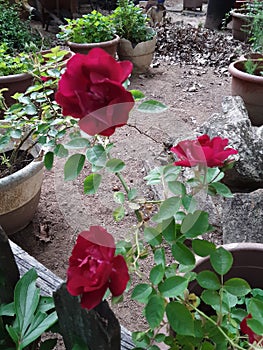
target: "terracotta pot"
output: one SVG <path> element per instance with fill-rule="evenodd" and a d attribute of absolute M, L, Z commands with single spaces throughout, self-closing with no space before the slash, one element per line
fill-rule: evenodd
<path fill-rule="evenodd" d="M 148 71 L 153 58 L 154 53 L 156 44 L 156 35 L 153 39 L 140 43 L 133 47 L 131 42 L 127 39 L 121 38 L 117 50 L 118 56 L 120 60 L 130 60 L 133 64 L 133 73 L 144 73 Z"/>
<path fill-rule="evenodd" d="M 257 126 L 261 126 L 263 123 L 263 76 L 249 74 L 245 72 L 244 64 L 245 60 L 240 60 L 232 63 L 229 67 L 229 71 L 232 77 L 231 90 L 232 96 L 241 96 L 248 112 L 248 115 L 251 121 L 252 125 Z M 260 60 L 253 60 L 253 62 L 263 62 Z"/>
<path fill-rule="evenodd" d="M 42 182 L 43 180 L 43 169 L 44 165 L 43 161 L 40 159 L 34 160 L 22 169 L 10 175 L 0 179 L 0 224 L 7 235 L 9 235 L 21 230 L 29 224 L 33 217 L 38 205 L 40 196 Z M 38 156 L 40 149 L 37 145 L 32 150 L 31 154 L 35 157 Z"/>
<path fill-rule="evenodd" d="M 117 48 L 120 38 L 116 35 L 114 39 L 109 41 L 97 43 L 86 43 L 82 44 L 78 43 L 75 43 L 68 41 L 67 44 L 69 46 L 70 50 L 76 53 L 87 54 L 93 48 L 98 48 L 98 47 L 103 49 L 115 58 L 117 50 Z"/>
<path fill-rule="evenodd" d="M 252 60 L 259 59 L 263 60 L 263 54 L 254 52 L 250 52 L 252 53 L 245 54 L 240 56 L 239 60 L 243 60 L 252 59 Z"/>
<path fill-rule="evenodd" d="M 263 289 L 263 281 L 262 277 L 263 271 L 263 243 L 230 243 L 222 246 L 233 254 L 233 263 L 232 267 L 229 272 L 225 275 L 224 280 L 236 277 L 245 279 L 249 283 L 252 288 L 259 288 Z M 207 270 L 213 270 L 210 263 L 209 258 L 205 257 L 198 260 L 195 272 L 199 273 L 200 271 Z M 202 289 L 196 281 L 193 281 L 190 285 L 189 290 L 200 296 Z"/>
<path fill-rule="evenodd" d="M 246 14 L 247 10 L 242 8 L 240 9 L 232 10 L 230 13 L 232 17 L 232 32 L 233 38 L 242 41 L 247 42 L 249 38 L 249 34 L 251 25 L 253 18 L 253 16 Z"/>
<path fill-rule="evenodd" d="M 20 73 L 22 74 L 17 74 L 5 76 L 0 76 L 0 89 L 5 88 L 9 89 L 3 93 L 7 106 L 11 106 L 15 101 L 11 96 L 15 94 L 17 92 L 25 92 L 28 87 L 32 84 L 33 80 L 33 78 L 31 74 L 27 73 Z M 1 113 L 0 115 L 0 120 L 1 118 Z"/>

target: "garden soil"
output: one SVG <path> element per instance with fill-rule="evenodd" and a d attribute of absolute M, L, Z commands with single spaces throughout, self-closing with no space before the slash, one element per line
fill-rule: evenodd
<path fill-rule="evenodd" d="M 221 104 L 224 97 L 231 94 L 231 79 L 227 71 L 228 65 L 233 57 L 232 48 L 239 46 L 233 40 L 229 29 L 216 33 L 197 35 L 196 28 L 201 28 L 204 23 L 207 5 L 204 5 L 202 11 L 183 11 L 182 0 L 166 0 L 167 11 L 166 18 L 169 23 L 167 29 L 160 29 L 160 36 L 167 38 L 159 40 L 157 52 L 149 73 L 131 77 L 130 89 L 140 89 L 148 98 L 159 100 L 168 106 L 168 110 L 158 114 L 142 114 L 137 111 L 133 112 L 128 125 L 118 129 L 110 139 L 114 143 L 113 156 L 124 160 L 126 164 L 123 174 L 129 186 L 137 188 L 140 196 L 146 198 L 156 198 L 157 192 L 145 186 L 143 178 L 151 168 L 165 164 L 171 159 L 167 150 L 174 141 L 193 137 L 193 131 L 213 114 L 221 111 Z M 92 225 L 102 225 L 117 239 L 124 238 L 131 239 L 136 221 L 132 210 L 126 207 L 125 220 L 118 222 L 114 222 L 112 212 L 117 206 L 113 199 L 114 192 L 122 190 L 121 185 L 117 178 L 106 174 L 97 194 L 89 196 L 83 194 L 83 179 L 91 172 L 90 168 L 86 167 L 79 178 L 71 182 L 64 182 L 63 177 L 63 169 L 64 159 L 57 161 L 52 171 L 45 171 L 44 181 L 39 206 L 32 223 L 25 229 L 10 237 L 20 246 L 61 278 L 65 279 L 70 254 L 78 233 L 87 229 Z M 142 306 L 125 298 L 124 302 L 113 307 L 121 324 L 131 331 L 146 329 L 145 321 L 141 315 Z M 208 63 L 209 58 L 215 49 L 210 49 L 210 55 L 206 53 L 202 56 L 200 48 L 189 58 L 189 54 L 195 45 L 207 50 L 206 41 L 209 35 L 214 35 L 210 42 L 219 40 L 216 46 L 223 46 L 230 54 L 220 53 L 216 63 Z M 146 259 L 142 264 L 140 276 L 135 277 L 137 282 L 143 280 L 152 263 Z M 175 36 L 175 25 L 189 25 L 193 26 Z M 55 42 L 55 37 L 51 27 L 50 32 L 44 32 L 39 24 L 34 24 Z M 57 349 L 64 349 L 63 345 L 58 345 Z M 169 42 L 169 47 L 164 45 L 165 41 Z M 216 240 L 222 239 L 217 235 Z"/>

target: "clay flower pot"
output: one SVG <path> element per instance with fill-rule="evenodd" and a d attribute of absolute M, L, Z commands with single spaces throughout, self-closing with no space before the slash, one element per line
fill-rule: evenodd
<path fill-rule="evenodd" d="M 247 60 L 239 60 L 229 65 L 229 71 L 232 77 L 231 88 L 231 92 L 233 96 L 241 96 L 248 112 L 249 117 L 253 126 L 261 126 L 263 123 L 263 98 L 262 100 L 263 92 L 263 76 L 251 74 L 246 73 L 244 64 Z M 260 60 L 251 60 L 254 62 L 263 62 Z M 255 73 L 259 74 L 256 69 Z M 260 64 L 263 66 L 263 63 Z"/>
<path fill-rule="evenodd" d="M 38 205 L 40 196 L 42 182 L 43 180 L 44 162 L 40 159 L 35 159 L 23 168 L 16 172 L 10 175 L 0 179 L 0 191 L 1 195 L 0 200 L 0 224 L 7 235 L 12 234 L 24 228 L 29 224 L 33 217 Z M 37 157 L 39 153 L 40 149 L 38 146 L 32 148 L 31 153 L 33 157 Z"/>
<path fill-rule="evenodd" d="M 156 44 L 156 36 L 154 36 L 153 39 L 144 42 L 138 43 L 134 48 L 130 41 L 124 38 L 121 38 L 117 49 L 117 53 L 120 60 L 130 60 L 133 64 L 133 73 L 144 73 L 148 71 L 153 58 L 154 53 Z"/>
<path fill-rule="evenodd" d="M 68 41 L 67 44 L 69 46 L 70 50 L 76 53 L 84 54 L 88 54 L 89 51 L 93 48 L 98 48 L 98 47 L 103 49 L 113 57 L 115 58 L 118 44 L 120 40 L 119 36 L 117 35 L 116 34 L 115 38 L 109 41 L 102 42 L 96 43 L 76 43 Z"/>
<path fill-rule="evenodd" d="M 233 38 L 242 41 L 248 41 L 250 29 L 251 29 L 251 24 L 253 20 L 253 16 L 247 14 L 247 10 L 245 8 L 241 8 L 239 9 L 235 9 L 230 12 L 230 13 L 232 17 L 232 32 Z"/>

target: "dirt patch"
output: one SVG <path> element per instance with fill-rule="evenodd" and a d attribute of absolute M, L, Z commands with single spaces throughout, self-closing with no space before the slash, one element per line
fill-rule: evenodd
<path fill-rule="evenodd" d="M 111 139 L 116 145 L 112 156 L 123 159 L 127 165 L 123 175 L 129 184 L 138 189 L 141 196 L 154 197 L 155 193 L 146 187 L 143 178 L 150 168 L 161 165 L 168 161 L 165 147 L 171 140 L 189 138 L 193 137 L 193 130 L 213 114 L 220 111 L 223 97 L 231 94 L 231 80 L 227 71 L 229 60 L 234 56 L 224 54 L 212 64 L 201 64 L 200 56 L 193 54 L 193 45 L 189 42 L 192 31 L 187 27 L 188 34 L 187 39 L 189 43 L 184 43 L 184 35 L 183 28 L 180 35 L 181 47 L 174 34 L 171 30 L 169 34 L 174 51 L 162 49 L 163 41 L 159 42 L 154 64 L 149 73 L 131 78 L 131 89 L 139 89 L 144 92 L 147 97 L 156 99 L 168 105 L 169 109 L 161 114 L 145 115 L 138 112 L 132 113 L 129 123 L 136 127 L 128 126 L 118 129 Z M 112 209 L 117 206 L 113 199 L 113 192 L 122 187 L 115 177 L 106 175 L 98 194 L 86 197 L 83 193 L 83 177 L 71 182 L 63 182 L 63 161 L 57 161 L 54 170 L 50 172 L 46 170 L 39 207 L 32 223 L 24 230 L 12 236 L 14 241 L 60 277 L 65 278 L 70 253 L 78 233 L 92 225 L 102 225 L 118 239 L 132 235 L 132 227 L 136 221 L 132 211 L 127 210 L 124 222 L 116 223 L 112 217 Z M 141 306 L 134 302 L 125 302 L 113 308 L 121 324 L 130 330 L 143 329 L 145 324 L 141 314 Z M 182 1 L 167 1 L 168 14 L 171 18 L 172 30 L 175 23 L 186 24 L 190 23 L 197 28 L 205 21 L 205 5 L 202 12 L 182 12 Z M 231 34 L 228 30 L 219 34 L 220 40 L 216 33 L 210 32 L 210 44 L 217 40 L 225 50 L 237 45 L 231 40 Z M 205 46 L 205 37 L 200 34 L 196 46 Z M 182 53 L 188 54 L 191 48 L 191 62 L 187 62 Z M 150 262 L 146 260 L 142 273 L 146 273 Z M 89 174 L 90 168 L 85 168 L 85 176 Z M 216 238 L 220 240 L 220 234 Z M 194 57 L 198 58 L 195 63 Z"/>

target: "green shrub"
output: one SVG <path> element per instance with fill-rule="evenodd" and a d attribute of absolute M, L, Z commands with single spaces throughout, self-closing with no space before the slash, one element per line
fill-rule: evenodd
<path fill-rule="evenodd" d="M 155 34 L 155 32 L 149 27 L 148 22 L 147 15 L 143 13 L 141 9 L 135 6 L 133 2 L 129 0 L 118 0 L 118 7 L 113 11 L 112 16 L 117 32 L 120 37 L 131 41 L 134 46 L 139 43 L 145 41 L 152 39 Z"/>
<path fill-rule="evenodd" d="M 1 44 L 5 43 L 8 49 L 8 53 L 13 54 L 25 51 L 32 51 L 32 47 L 34 47 L 35 51 L 40 49 L 42 44 L 42 40 L 40 35 L 32 30 L 30 26 L 30 21 L 28 20 L 25 21 L 21 19 L 19 15 L 19 11 L 20 7 L 15 4 L 11 4 L 6 0 L 0 0 L 0 22 Z"/>

